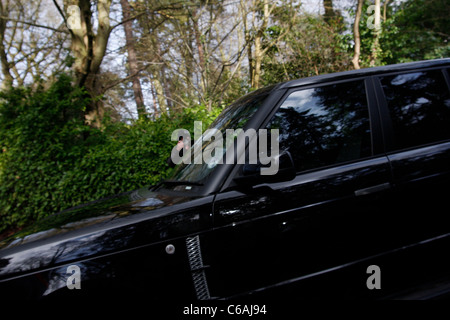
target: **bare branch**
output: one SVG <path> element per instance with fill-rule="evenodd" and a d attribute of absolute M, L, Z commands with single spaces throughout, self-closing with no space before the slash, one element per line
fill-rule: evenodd
<path fill-rule="evenodd" d="M 12 19 L 8 17 L 0 16 L 0 19 L 23 24 L 40 28 L 42 28 L 50 30 L 57 32 L 64 33 L 68 34 L 69 32 L 65 30 L 58 29 L 48 26 L 38 24 L 21 20 L 16 19 Z"/>
<path fill-rule="evenodd" d="M 59 5 L 56 1 L 57 0 L 53 0 L 53 2 L 59 13 L 63 19 L 65 24 L 66 24 L 67 27 L 67 20 L 64 14 L 64 13 Z"/>
<path fill-rule="evenodd" d="M 118 85 L 124 82 L 126 82 L 135 77 L 140 73 L 152 65 L 158 64 L 162 64 L 164 63 L 160 63 L 152 62 L 153 63 L 149 63 L 140 68 L 134 73 L 122 79 L 116 81 L 102 88 L 102 92 L 104 93 L 109 90 Z"/>
<path fill-rule="evenodd" d="M 127 19 L 125 19 L 111 27 L 111 31 L 117 27 L 130 21 L 132 21 L 144 15 L 145 13 L 146 12 L 141 12 L 143 13 L 140 13 Z"/>

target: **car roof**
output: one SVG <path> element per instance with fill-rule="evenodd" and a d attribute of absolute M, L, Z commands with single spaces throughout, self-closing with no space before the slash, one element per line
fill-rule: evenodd
<path fill-rule="evenodd" d="M 275 89 L 284 89 L 313 84 L 335 80 L 341 80 L 373 75 L 385 73 L 407 71 L 412 70 L 450 65 L 450 58 L 446 58 L 440 59 L 422 61 L 405 63 L 376 67 L 360 69 L 334 73 L 326 74 L 293 80 L 281 83 Z"/>

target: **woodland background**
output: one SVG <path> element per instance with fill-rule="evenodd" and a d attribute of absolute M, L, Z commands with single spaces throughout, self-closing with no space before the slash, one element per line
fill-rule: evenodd
<path fill-rule="evenodd" d="M 0 232 L 3 237 L 49 215 L 81 203 L 155 183 L 169 175 L 171 170 L 165 162 L 174 144 L 169 138 L 175 128 L 193 129 L 194 121 L 203 121 L 204 129 L 226 105 L 246 93 L 267 85 L 297 78 L 353 69 L 412 61 L 450 57 L 450 0 L 201 0 L 197 1 L 165 0 L 0 0 Z"/>

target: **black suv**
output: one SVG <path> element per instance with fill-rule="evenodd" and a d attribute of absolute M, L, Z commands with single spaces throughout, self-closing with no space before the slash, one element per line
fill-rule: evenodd
<path fill-rule="evenodd" d="M 450 278 L 449 267 L 450 229 L 448 203 L 450 176 L 450 58 L 323 75 L 288 82 L 264 88 L 247 95 L 225 109 L 211 127 L 224 134 L 227 129 L 278 130 L 279 153 L 272 156 L 278 167 L 276 174 L 260 174 L 265 165 L 259 163 L 182 163 L 177 166 L 172 179 L 159 184 L 76 207 L 52 216 L 4 241 L 0 251 L 0 296 L 4 299 L 26 298 L 33 299 L 76 296 L 99 297 L 151 297 L 148 303 L 247 298 L 263 299 L 300 298 L 382 298 L 421 297 L 419 288 L 441 285 L 443 292 Z M 213 139 L 197 141 L 197 147 L 204 151 Z M 250 147 L 250 138 L 243 143 Z"/>

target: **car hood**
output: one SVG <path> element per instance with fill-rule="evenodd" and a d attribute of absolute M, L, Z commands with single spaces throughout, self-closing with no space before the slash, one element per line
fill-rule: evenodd
<path fill-rule="evenodd" d="M 72 208 L 46 218 L 28 228 L 23 230 L 0 243 L 0 280 L 10 276 L 48 268 L 73 261 L 129 249 L 196 231 L 206 226 L 204 220 L 200 219 L 200 209 L 195 213 L 188 209 L 194 206 L 199 208 L 204 207 L 207 213 L 210 209 L 212 196 L 202 197 L 196 196 L 187 192 L 179 192 L 166 190 L 152 191 L 146 187 L 141 189 L 92 202 Z M 185 227 L 185 220 L 189 220 L 189 228 Z"/>

